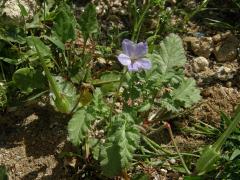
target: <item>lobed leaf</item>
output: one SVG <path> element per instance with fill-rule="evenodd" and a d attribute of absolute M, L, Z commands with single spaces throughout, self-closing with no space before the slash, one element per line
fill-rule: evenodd
<path fill-rule="evenodd" d="M 178 70 L 182 68 L 186 62 L 186 59 L 183 46 L 182 41 L 180 37 L 174 34 L 171 34 L 163 40 L 160 44 L 161 45 L 156 47 L 154 53 L 148 55 L 150 60 L 152 60 L 153 64 L 152 70 L 147 72 L 147 78 L 153 81 L 157 83 L 155 84 L 160 84 L 163 82 L 171 80 L 174 76 L 176 78 L 179 76 L 183 76 L 183 72 Z"/>
<path fill-rule="evenodd" d="M 198 102 L 201 98 L 200 94 L 200 90 L 196 88 L 196 84 L 194 79 L 184 79 L 180 82 L 179 86 L 170 93 L 163 96 L 163 98 L 161 101 L 162 106 L 168 110 L 173 112 L 177 112 L 179 109 L 184 107 L 185 108 L 191 107 L 194 103 Z"/>
<path fill-rule="evenodd" d="M 92 106 L 91 106 L 93 109 L 97 117 L 100 116 L 108 117 L 110 110 L 109 106 L 104 102 L 103 95 L 100 89 L 101 88 L 96 88 L 95 93 L 94 91 L 92 102 Z"/>
<path fill-rule="evenodd" d="M 108 136 L 106 142 L 103 147 L 101 154 L 102 159 L 101 164 L 104 174 L 111 177 L 112 176 L 118 175 L 121 171 L 121 170 L 129 167 L 131 163 L 133 156 L 134 151 L 135 151 L 138 146 L 140 139 L 140 137 L 139 132 L 137 128 L 134 124 L 134 122 L 132 118 L 129 114 L 123 113 L 124 114 L 117 115 L 112 118 L 112 126 L 110 130 L 109 131 Z"/>
<path fill-rule="evenodd" d="M 90 127 L 90 125 L 93 120 L 93 116 L 89 113 L 88 113 L 86 109 L 80 109 L 75 113 L 71 119 L 68 124 L 68 132 L 70 141 L 76 146 L 79 146 L 82 142 L 86 136 Z"/>
<path fill-rule="evenodd" d="M 194 79 L 190 78 L 190 79 L 183 80 L 178 88 L 174 90 L 171 94 L 171 95 L 174 99 L 179 101 L 182 102 L 184 107 L 186 108 L 191 107 L 191 105 L 199 101 L 201 98 L 200 94 L 200 90 L 197 88 L 196 87 L 196 83 Z"/>

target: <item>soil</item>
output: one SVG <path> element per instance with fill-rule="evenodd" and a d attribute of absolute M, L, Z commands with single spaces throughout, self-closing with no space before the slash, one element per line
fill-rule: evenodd
<path fill-rule="evenodd" d="M 67 126 L 68 119 L 65 115 L 57 113 L 50 107 L 43 107 L 31 104 L 31 105 L 19 108 L 13 112 L 7 112 L 0 115 L 1 122 L 0 129 L 0 164 L 4 164 L 7 168 L 9 173 L 10 179 L 23 179 L 27 180 L 32 179 L 64 179 L 66 176 L 66 169 L 64 168 L 63 159 L 59 157 L 60 153 L 64 151 L 68 143 L 66 139 L 67 135 L 66 124 Z"/>

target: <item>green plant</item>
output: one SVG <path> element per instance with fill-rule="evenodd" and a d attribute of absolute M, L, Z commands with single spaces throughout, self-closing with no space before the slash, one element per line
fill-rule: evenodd
<path fill-rule="evenodd" d="M 96 74 L 94 67 L 94 50 L 87 49 L 87 43 L 93 39 L 98 30 L 98 26 L 95 5 L 88 4 L 78 19 L 73 14 L 69 5 L 64 1 L 56 3 L 50 0 L 43 3 L 43 8 L 37 13 L 32 22 L 25 22 L 23 27 L 15 28 L 20 30 L 14 33 L 14 38 L 8 35 L 8 31 L 3 28 L 1 39 L 4 43 L 3 46 L 14 48 L 14 55 L 5 52 L 1 58 L 2 62 L 14 65 L 9 77 L 4 79 L 8 88 L 19 92 L 23 95 L 36 97 L 45 93 L 49 94 L 50 103 L 54 106 L 55 110 L 70 115 L 71 119 L 68 124 L 69 140 L 82 151 L 78 154 L 86 161 L 92 157 L 100 164 L 103 174 L 109 177 L 120 175 L 127 179 L 129 178 L 127 172 L 136 159 L 142 155 L 148 157 L 152 155 L 157 156 L 172 154 L 162 148 L 158 145 L 141 132 L 145 122 L 150 124 L 146 130 L 165 121 L 170 120 L 186 108 L 190 107 L 201 99 L 200 92 L 197 88 L 194 79 L 185 77 L 183 70 L 186 60 L 181 38 L 174 34 L 170 34 L 158 45 L 151 43 L 151 48 L 149 52 L 147 42 L 136 43 L 126 39 L 122 41 L 123 51 L 117 58 L 124 67 L 122 72 L 107 71 Z M 147 1 L 140 14 L 136 12 L 138 2 L 134 1 L 130 8 L 134 14 L 132 40 L 137 41 L 145 18 L 149 8 L 156 4 L 164 8 L 165 1 Z M 190 173 L 180 153 L 177 148 L 177 153 L 183 164 L 186 173 Z M 83 42 L 82 47 L 75 47 L 74 41 L 79 40 L 82 34 Z M 2 70 L 3 78 L 6 70 Z M 142 142 L 148 145 L 147 149 Z M 156 152 L 151 152 L 150 147 Z M 155 36 L 159 32 L 156 29 Z"/>
<path fill-rule="evenodd" d="M 113 176 L 122 174 L 124 176 L 131 165 L 134 156 L 133 155 L 136 149 L 139 149 L 139 143 L 141 136 L 139 127 L 145 120 L 150 118 L 150 114 L 153 108 L 157 106 L 159 110 L 151 120 L 154 124 L 165 119 L 170 119 L 172 114 L 176 114 L 182 110 L 182 108 L 189 107 L 200 99 L 199 91 L 195 86 L 194 80 L 185 78 L 182 69 L 186 59 L 184 55 L 184 51 L 182 46 L 181 39 L 177 36 L 172 34 L 159 45 L 155 47 L 156 51 L 152 54 L 146 55 L 152 62 L 152 68 L 145 71 L 135 72 L 128 72 L 124 70 L 117 88 L 116 87 L 112 103 L 108 103 L 105 98 L 100 89 L 96 89 L 93 95 L 93 99 L 91 103 L 83 108 L 78 109 L 72 118 L 69 122 L 68 128 L 70 140 L 76 145 L 84 144 L 85 150 L 85 157 L 88 157 L 89 151 L 93 153 L 95 158 L 100 161 L 104 174 L 108 176 Z M 100 138 L 94 135 L 95 130 L 94 125 L 105 131 Z M 123 100 L 119 101 L 122 105 L 121 112 L 117 113 L 114 106 L 119 98 Z M 146 46 L 140 43 L 136 45 L 130 43 L 127 47 L 132 50 L 131 46 Z M 164 87 L 168 84 L 171 88 L 171 92 L 164 91 Z M 124 65 L 128 65 L 120 59 L 125 56 L 121 55 L 118 60 Z M 141 69 L 127 68 L 131 71 L 140 71 Z M 139 65 L 138 67 L 144 68 L 145 65 Z M 97 142 L 93 147 L 91 142 Z M 132 52 L 126 50 L 123 52 Z M 93 122 L 97 121 L 97 125 Z M 123 50 L 125 45 L 123 44 Z"/>

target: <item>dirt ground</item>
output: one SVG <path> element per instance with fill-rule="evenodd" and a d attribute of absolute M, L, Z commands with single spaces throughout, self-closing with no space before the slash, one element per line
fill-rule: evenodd
<path fill-rule="evenodd" d="M 9 171 L 10 179 L 16 180 L 19 179 L 27 180 L 34 179 L 64 179 L 66 174 L 64 166 L 63 159 L 59 157 L 61 152 L 63 152 L 66 145 L 67 130 L 66 129 L 68 118 L 61 114 L 55 113 L 51 107 L 43 107 L 31 105 L 31 106 L 22 107 L 13 112 L 7 112 L 0 115 L 0 120 L 5 122 L 0 125 L 0 164 L 4 164 Z"/>

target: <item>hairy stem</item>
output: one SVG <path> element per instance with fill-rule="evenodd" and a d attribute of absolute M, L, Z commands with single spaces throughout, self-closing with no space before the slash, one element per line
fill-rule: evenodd
<path fill-rule="evenodd" d="M 109 116 L 108 120 L 110 121 L 110 120 L 112 116 L 116 101 L 119 94 L 120 90 L 121 87 L 125 76 L 127 72 L 127 70 L 126 68 L 122 74 L 118 87 L 116 93 L 114 95 L 112 104 L 111 104 Z"/>
<path fill-rule="evenodd" d="M 186 165 L 186 164 L 181 154 L 175 141 L 174 138 L 171 128 L 171 127 L 169 123 L 165 123 L 165 127 L 166 127 L 173 142 L 174 146 L 176 149 L 178 155 L 183 165 L 183 166 L 187 173 L 188 174 L 190 175 L 191 173 L 187 166 Z"/>

